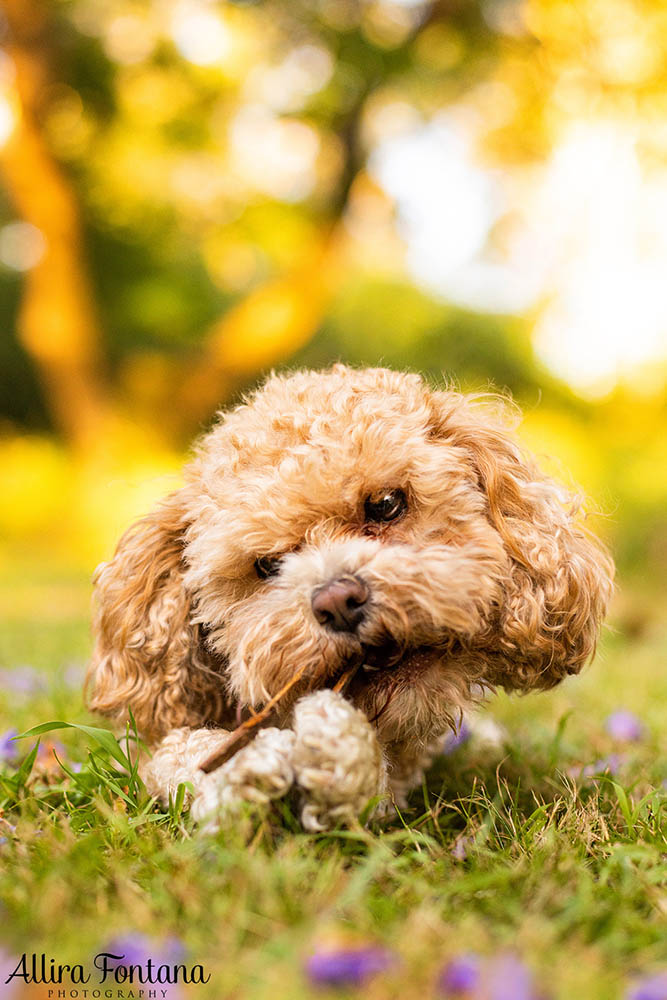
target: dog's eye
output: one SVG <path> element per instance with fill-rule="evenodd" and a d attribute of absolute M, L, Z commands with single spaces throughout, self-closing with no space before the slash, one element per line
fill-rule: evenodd
<path fill-rule="evenodd" d="M 254 563 L 254 568 L 257 575 L 260 579 L 265 579 L 278 573 L 282 555 L 272 556 L 267 555 L 256 559 Z"/>
<path fill-rule="evenodd" d="M 367 497 L 364 504 L 365 519 L 369 522 L 387 522 L 395 520 L 404 514 L 407 509 L 407 498 L 404 491 L 400 489 L 381 490 Z"/>

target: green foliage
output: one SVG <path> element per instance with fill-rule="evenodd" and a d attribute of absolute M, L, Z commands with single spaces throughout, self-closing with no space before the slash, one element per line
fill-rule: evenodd
<path fill-rule="evenodd" d="M 120 741 L 87 720 L 75 696 L 62 699 L 56 673 L 40 695 L 4 700 L 3 725 L 20 725 L 66 709 L 72 724 L 45 723 L 24 734 L 45 736 L 56 727 L 69 744 L 58 752 L 60 767 L 43 772 L 36 746 L 19 767 L 5 769 L 2 779 L 0 898 L 6 913 L 4 947 L 57 954 L 60 961 L 84 961 L 114 936 L 141 933 L 158 941 L 175 936 L 185 944 L 190 962 L 202 962 L 213 976 L 208 987 L 197 987 L 203 1000 L 235 995 L 257 1000 L 310 997 L 302 969 L 303 959 L 326 940 L 377 942 L 397 952 L 401 963 L 388 980 L 381 977 L 368 986 L 369 996 L 403 995 L 409 1000 L 432 995 L 438 969 L 449 957 L 473 950 L 489 955 L 508 949 L 520 954 L 555 1000 L 580 995 L 592 1000 L 622 1000 L 631 977 L 667 962 L 664 934 L 665 854 L 667 847 L 667 795 L 661 707 L 667 692 L 655 665 L 664 654 L 667 638 L 661 633 L 639 641 L 616 637 L 590 672 L 545 695 L 495 701 L 490 712 L 510 733 L 503 748 L 470 742 L 437 762 L 405 812 L 388 822 L 312 836 L 300 830 L 292 802 L 281 802 L 266 811 L 249 808 L 215 838 L 199 835 L 188 818 L 185 786 L 166 809 L 149 799 L 136 775 L 136 744 L 131 726 Z M 42 625 L 35 639 L 31 625 L 14 624 L 0 647 L 0 668 L 9 669 L 28 650 L 37 667 L 56 672 L 78 645 L 71 630 Z M 640 715 L 648 731 L 643 742 L 615 746 L 602 725 L 606 712 L 623 703 Z M 614 749 L 621 755 L 616 774 L 583 771 L 584 764 Z"/>
<path fill-rule="evenodd" d="M 88 481 L 133 479 L 132 459 L 143 447 L 183 450 L 212 414 L 273 367 L 324 366 L 336 360 L 410 368 L 471 390 L 508 390 L 531 415 L 540 408 L 548 417 L 531 442 L 538 452 L 553 453 L 610 516 L 606 530 L 623 571 L 655 577 L 665 562 L 667 408 L 658 372 L 646 373 L 647 393 L 616 391 L 600 402 L 582 399 L 544 367 L 533 348 L 533 332 L 554 294 L 560 302 L 559 267 L 554 261 L 554 281 L 522 316 L 479 314 L 440 300 L 408 278 L 403 242 L 409 219 L 374 175 L 378 152 L 388 139 L 418 131 L 452 108 L 477 139 L 476 159 L 516 185 L 528 207 L 537 201 L 531 172 L 512 172 L 518 163 L 542 164 L 575 125 L 623 122 L 637 130 L 637 173 L 644 173 L 646 205 L 660 189 L 650 178 L 664 158 L 664 141 L 653 124 L 662 114 L 664 17 L 656 0 L 638 5 L 620 0 L 617 15 L 602 16 L 597 0 L 574 4 L 486 2 L 399 4 L 339 0 L 175 5 L 171 17 L 156 0 L 136 3 L 52 2 L 36 7 L 46 19 L 40 47 L 24 39 L 35 73 L 33 114 L 18 115 L 15 125 L 35 119 L 36 137 L 15 136 L 28 199 L 22 204 L 10 180 L 0 198 L 0 236 L 23 215 L 33 228 L 50 224 L 36 196 L 45 177 L 60 174 L 67 210 L 51 196 L 51 231 L 42 234 L 46 250 L 68 240 L 82 264 L 62 302 L 49 282 L 32 282 L 34 264 L 4 255 L 0 264 L 0 443 L 33 431 L 63 433 L 51 421 L 71 412 L 70 437 L 79 429 L 89 462 Z M 521 232 L 507 207 L 485 235 L 485 262 L 493 273 Z M 265 288 L 285 280 L 286 295 L 267 295 L 244 321 L 224 325 Z M 84 349 L 67 331 L 91 324 L 84 290 L 91 276 L 93 342 Z M 85 523 L 100 517 L 94 488 L 77 483 Z M 304 186 L 277 183 L 286 156 L 294 171 L 308 161 Z M 26 449 L 24 485 L 48 476 Z M 544 227 L 545 247 L 558 220 L 538 211 L 532 227 Z M 27 100 L 7 70 L 8 107 Z M 632 265 L 650 284 L 651 256 L 639 254 Z M 218 32 L 223 44 L 217 55 L 196 50 Z M 8 535 L 28 536 L 16 516 L 0 526 Z M 36 140 L 47 159 L 41 173 L 30 156 Z M 18 488 L 10 507 L 33 507 Z M 69 215 L 80 216 L 83 246 L 78 248 L 79 226 L 66 226 Z M 127 454 L 126 469 L 99 459 Z M 638 317 L 654 312 L 649 299 L 637 307 Z M 275 316 L 284 316 L 287 330 L 273 330 Z M 595 301 L 580 306 L 597 317 Z M 47 345 L 47 328 L 61 341 Z"/>
<path fill-rule="evenodd" d="M 519 400 L 534 402 L 540 393 L 559 404 L 582 410 L 586 407 L 536 361 L 531 345 L 527 325 L 523 320 L 478 314 L 438 302 L 412 285 L 367 278 L 351 282 L 342 289 L 322 327 L 310 344 L 288 361 L 290 366 L 326 367 L 338 359 L 359 366 L 376 365 L 420 371 L 436 383 L 448 382 L 468 391 L 491 390 L 509 393 Z"/>

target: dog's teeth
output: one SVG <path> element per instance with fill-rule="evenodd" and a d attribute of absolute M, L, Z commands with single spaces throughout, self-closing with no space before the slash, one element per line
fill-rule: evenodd
<path fill-rule="evenodd" d="M 370 665 L 370 664 L 365 663 L 362 665 L 362 669 L 367 672 L 375 672 L 380 669 L 379 667 Z"/>

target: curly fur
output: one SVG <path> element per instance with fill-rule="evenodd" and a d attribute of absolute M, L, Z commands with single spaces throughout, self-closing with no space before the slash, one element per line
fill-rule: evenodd
<path fill-rule="evenodd" d="M 292 760 L 296 782 L 301 792 L 301 822 L 306 829 L 314 831 L 327 829 L 341 822 L 354 820 L 371 798 L 385 791 L 385 764 L 374 730 L 364 714 L 339 695 L 324 689 L 302 699 L 295 705 L 293 726 L 295 739 Z"/>
<path fill-rule="evenodd" d="M 295 775 L 291 759 L 294 747 L 294 735 L 290 730 L 270 728 L 259 732 L 252 743 L 236 753 L 234 757 L 216 771 L 205 775 L 200 770 L 196 779 L 195 798 L 192 808 L 193 818 L 202 824 L 206 832 L 216 832 L 226 815 L 235 813 L 243 802 L 251 802 L 263 805 L 272 800 L 284 796 L 293 784 Z"/>
<path fill-rule="evenodd" d="M 200 442 L 181 488 L 122 537 L 114 558 L 97 573 L 96 647 L 89 674 L 92 708 L 123 720 L 131 707 L 141 731 L 154 743 L 176 729 L 216 725 L 232 729 L 238 709 L 260 707 L 303 667 L 303 680 L 283 706 L 285 727 L 294 702 L 308 691 L 325 687 L 359 651 L 386 650 L 386 664 L 358 673 L 347 697 L 373 724 L 391 782 L 403 791 L 429 745 L 475 700 L 475 692 L 500 686 L 522 691 L 553 686 L 568 674 L 577 673 L 593 652 L 612 586 L 613 567 L 605 548 L 586 529 L 577 499 L 547 476 L 521 451 L 508 428 L 509 408 L 496 399 L 430 389 L 419 376 L 381 369 L 355 370 L 339 365 L 328 371 L 272 376 L 248 401 L 226 414 Z M 310 606 L 314 589 L 346 573 L 361 578 L 370 591 L 369 613 L 356 634 L 331 632 L 316 621 Z M 381 526 L 364 522 L 364 499 L 375 490 L 401 487 L 409 498 L 406 515 Z M 256 576 L 254 560 L 269 555 L 282 556 L 278 574 L 264 581 Z"/>
<path fill-rule="evenodd" d="M 301 821 L 305 829 L 315 831 L 327 829 L 340 823 L 353 821 L 372 797 L 384 791 L 386 783 L 385 764 L 374 730 L 364 715 L 339 694 L 329 690 L 322 690 L 301 698 L 293 708 L 293 729 L 266 728 L 260 731 L 251 743 L 215 771 L 205 775 L 199 766 L 224 743 L 228 733 L 221 729 L 175 730 L 166 737 L 143 769 L 143 777 L 148 791 L 166 804 L 175 794 L 180 783 L 191 783 L 192 815 L 207 832 L 216 832 L 225 815 L 234 814 L 243 802 L 265 803 L 295 789 L 298 796 Z"/>

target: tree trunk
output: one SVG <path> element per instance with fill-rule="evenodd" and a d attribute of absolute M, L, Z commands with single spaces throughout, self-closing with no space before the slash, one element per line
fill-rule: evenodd
<path fill-rule="evenodd" d="M 46 245 L 41 259 L 26 272 L 18 318 L 18 337 L 37 365 L 54 421 L 72 444 L 84 446 L 95 439 L 108 406 L 101 376 L 101 338 L 92 289 L 85 262 L 81 224 L 75 192 L 50 150 L 42 129 L 43 111 L 51 79 L 53 27 L 49 20 L 46 3 L 39 0 L 4 0 L 4 12 L 8 29 L 6 48 L 15 68 L 15 87 L 19 108 L 14 129 L 0 153 L 0 164 L 9 194 L 21 219 L 38 228 Z"/>

